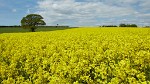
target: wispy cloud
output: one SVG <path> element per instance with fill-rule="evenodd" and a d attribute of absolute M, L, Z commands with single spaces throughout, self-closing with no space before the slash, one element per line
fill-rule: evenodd
<path fill-rule="evenodd" d="M 12 12 L 17 12 L 17 9 L 12 9 Z"/>

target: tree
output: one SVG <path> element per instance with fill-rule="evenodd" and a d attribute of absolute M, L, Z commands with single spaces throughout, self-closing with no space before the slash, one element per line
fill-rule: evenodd
<path fill-rule="evenodd" d="M 120 24 L 119 27 L 139 27 L 135 24 Z"/>
<path fill-rule="evenodd" d="M 35 32 L 35 30 L 38 26 L 42 25 L 46 25 L 46 23 L 44 21 L 42 16 L 38 14 L 28 14 L 27 16 L 22 18 L 21 23 L 22 28 L 27 28 L 31 29 L 32 32 Z"/>
<path fill-rule="evenodd" d="M 137 27 L 137 25 L 136 24 L 132 24 L 129 26 L 133 27 Z"/>
<path fill-rule="evenodd" d="M 119 26 L 120 27 L 126 27 L 126 24 L 121 23 Z"/>
<path fill-rule="evenodd" d="M 56 27 L 58 27 L 59 24 L 58 23 Z"/>

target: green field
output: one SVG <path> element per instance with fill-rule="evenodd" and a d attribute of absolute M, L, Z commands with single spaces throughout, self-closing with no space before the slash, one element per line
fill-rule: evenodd
<path fill-rule="evenodd" d="M 94 28 L 89 28 L 83 27 L 85 28 L 76 28 L 63 30 L 59 30 L 43 32 L 14 33 L 4 33 L 0 34 L 0 84 L 150 84 L 150 28 L 98 28 L 92 27 Z"/>
<path fill-rule="evenodd" d="M 6 27 L 4 28 L 0 28 L 0 33 L 20 33 L 31 32 L 31 30 L 29 29 L 25 29 L 18 27 Z M 62 30 L 74 28 L 77 28 L 75 27 L 65 27 L 67 28 L 63 27 L 40 27 L 36 29 L 35 32 L 49 31 Z M 89 27 L 92 28 L 109 28 L 107 27 Z M 125 28 L 123 27 L 110 27 L 110 29 L 115 28 Z M 128 29 L 129 28 L 133 28 L 131 27 L 125 27 Z M 83 27 L 81 28 L 85 28 L 87 27 Z"/>
<path fill-rule="evenodd" d="M 0 33 L 13 33 L 26 32 L 31 32 L 31 30 L 29 29 L 25 29 L 17 27 L 8 27 L 4 28 L 0 28 Z M 67 28 L 66 28 L 62 27 L 64 28 L 58 27 L 59 28 L 53 27 L 41 27 L 39 28 L 38 28 L 34 31 L 38 32 L 45 31 L 49 31 L 60 30 L 69 29 Z"/>

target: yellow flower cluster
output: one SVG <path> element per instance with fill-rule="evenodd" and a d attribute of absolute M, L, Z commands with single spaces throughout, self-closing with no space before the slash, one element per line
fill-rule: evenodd
<path fill-rule="evenodd" d="M 0 34 L 0 83 L 5 84 L 146 84 L 150 83 L 150 29 L 146 28 L 86 28 L 75 28 L 73 29 L 61 30 L 46 32 L 22 33 L 10 33 Z"/>

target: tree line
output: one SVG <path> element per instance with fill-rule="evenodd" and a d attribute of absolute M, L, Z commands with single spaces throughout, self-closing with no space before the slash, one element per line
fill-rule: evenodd
<path fill-rule="evenodd" d="M 22 27 L 19 25 L 16 25 L 12 26 L 0 26 L 0 28 L 9 28 L 12 27 L 10 28 Z"/>
<path fill-rule="evenodd" d="M 126 24 L 123 23 L 119 24 L 119 26 L 115 25 L 103 25 L 99 27 L 139 27 L 135 24 Z"/>
<path fill-rule="evenodd" d="M 122 23 L 118 26 L 121 27 L 139 27 L 135 24 L 124 24 Z"/>

